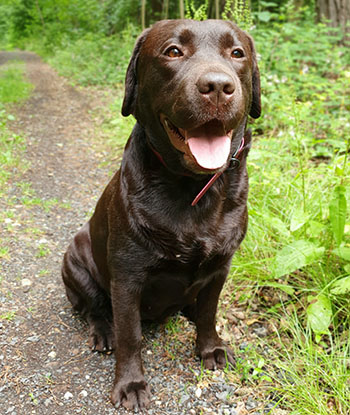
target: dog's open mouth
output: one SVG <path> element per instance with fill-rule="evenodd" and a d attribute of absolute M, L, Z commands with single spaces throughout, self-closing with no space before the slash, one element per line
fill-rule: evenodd
<path fill-rule="evenodd" d="M 173 146 L 191 159 L 201 169 L 207 171 L 213 171 L 218 170 L 223 167 L 226 163 L 230 154 L 231 142 L 232 134 L 233 130 L 226 131 L 222 122 L 215 119 L 195 128 L 186 130 L 175 126 L 167 117 L 162 114 L 160 118 L 163 126 L 168 135 Z"/>

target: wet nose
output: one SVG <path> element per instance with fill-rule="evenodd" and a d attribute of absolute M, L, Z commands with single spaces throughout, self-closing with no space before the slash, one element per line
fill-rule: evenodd
<path fill-rule="evenodd" d="M 203 95 L 207 96 L 211 100 L 213 104 L 217 105 L 226 103 L 231 99 L 234 92 L 235 88 L 234 82 L 231 76 L 225 73 L 217 72 L 208 72 L 201 75 L 196 84 L 199 92 Z"/>

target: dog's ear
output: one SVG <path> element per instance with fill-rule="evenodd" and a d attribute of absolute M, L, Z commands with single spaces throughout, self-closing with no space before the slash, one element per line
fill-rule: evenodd
<path fill-rule="evenodd" d="M 260 74 L 257 62 L 257 59 L 254 44 L 252 39 L 249 35 L 249 39 L 252 55 L 252 102 L 249 115 L 255 119 L 260 117 L 261 113 L 261 97 L 260 78 Z"/>
<path fill-rule="evenodd" d="M 122 106 L 122 115 L 127 116 L 131 114 L 134 114 L 137 94 L 137 79 L 136 70 L 138 57 L 142 46 L 145 40 L 150 29 L 145 29 L 142 33 L 137 40 L 130 60 L 126 74 L 125 83 L 125 91 L 124 98 Z"/>

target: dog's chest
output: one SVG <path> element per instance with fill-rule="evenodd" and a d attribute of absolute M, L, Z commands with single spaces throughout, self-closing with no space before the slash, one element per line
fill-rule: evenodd
<path fill-rule="evenodd" d="M 143 319 L 156 320 L 162 320 L 171 314 L 182 309 L 187 305 L 192 304 L 195 300 L 200 290 L 210 282 L 217 271 L 218 267 L 222 265 L 223 257 L 219 254 L 207 257 L 200 247 L 193 247 L 192 256 L 182 250 L 177 251 L 182 253 L 175 254 L 173 259 L 160 259 L 155 266 L 149 267 L 142 294 L 141 307 L 141 314 Z"/>

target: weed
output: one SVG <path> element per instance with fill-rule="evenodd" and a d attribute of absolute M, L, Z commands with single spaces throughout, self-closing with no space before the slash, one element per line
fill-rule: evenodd
<path fill-rule="evenodd" d="M 1 315 L 0 314 L 0 319 L 4 320 L 11 321 L 13 320 L 16 314 L 16 312 L 14 311 L 9 311 L 5 313 Z"/>
<path fill-rule="evenodd" d="M 191 368 L 190 369 L 195 376 L 196 378 L 197 383 L 201 383 L 204 378 L 206 373 L 210 372 L 206 370 L 205 369 L 203 360 L 201 360 L 200 364 L 200 369 L 199 373 L 198 371 Z"/>
<path fill-rule="evenodd" d="M 53 375 L 49 372 L 45 374 L 45 380 L 48 385 L 52 385 L 54 382 L 52 376 Z"/>
<path fill-rule="evenodd" d="M 70 202 L 62 202 L 64 203 L 59 203 L 59 207 L 63 209 L 69 210 L 72 209 L 72 206 Z"/>
<path fill-rule="evenodd" d="M 49 253 L 50 255 L 50 249 L 44 244 L 39 244 L 38 248 L 37 257 L 37 258 L 41 258 L 47 256 Z"/>
<path fill-rule="evenodd" d="M 33 227 L 29 227 L 25 229 L 25 231 L 26 233 L 38 236 L 38 235 L 42 234 L 42 230 L 38 229 L 40 228 Z"/>
<path fill-rule="evenodd" d="M 31 392 L 28 394 L 34 406 L 35 404 L 35 406 L 38 405 L 39 402 L 37 398 L 35 398 L 34 394 Z"/>
<path fill-rule="evenodd" d="M 288 324 L 285 329 L 287 336 L 283 332 L 279 339 L 279 352 L 273 351 L 276 370 L 277 391 L 288 404 L 299 408 L 303 408 L 303 412 L 294 413 L 327 415 L 334 414 L 348 414 L 350 410 L 350 403 L 348 399 L 350 392 L 349 375 L 350 377 L 349 356 L 350 346 L 345 332 L 341 335 L 336 334 L 333 340 L 329 337 L 329 344 L 318 345 L 313 342 L 311 330 L 305 329 L 295 313 L 287 317 Z"/>
<path fill-rule="evenodd" d="M 177 333 L 181 332 L 181 322 L 178 316 L 174 316 L 170 318 L 169 318 L 165 325 L 165 328 L 168 334 L 173 335 L 177 334 Z"/>
<path fill-rule="evenodd" d="M 9 251 L 9 247 L 5 246 L 6 247 L 0 247 L 0 258 L 7 259 L 11 258 L 10 257 Z"/>

